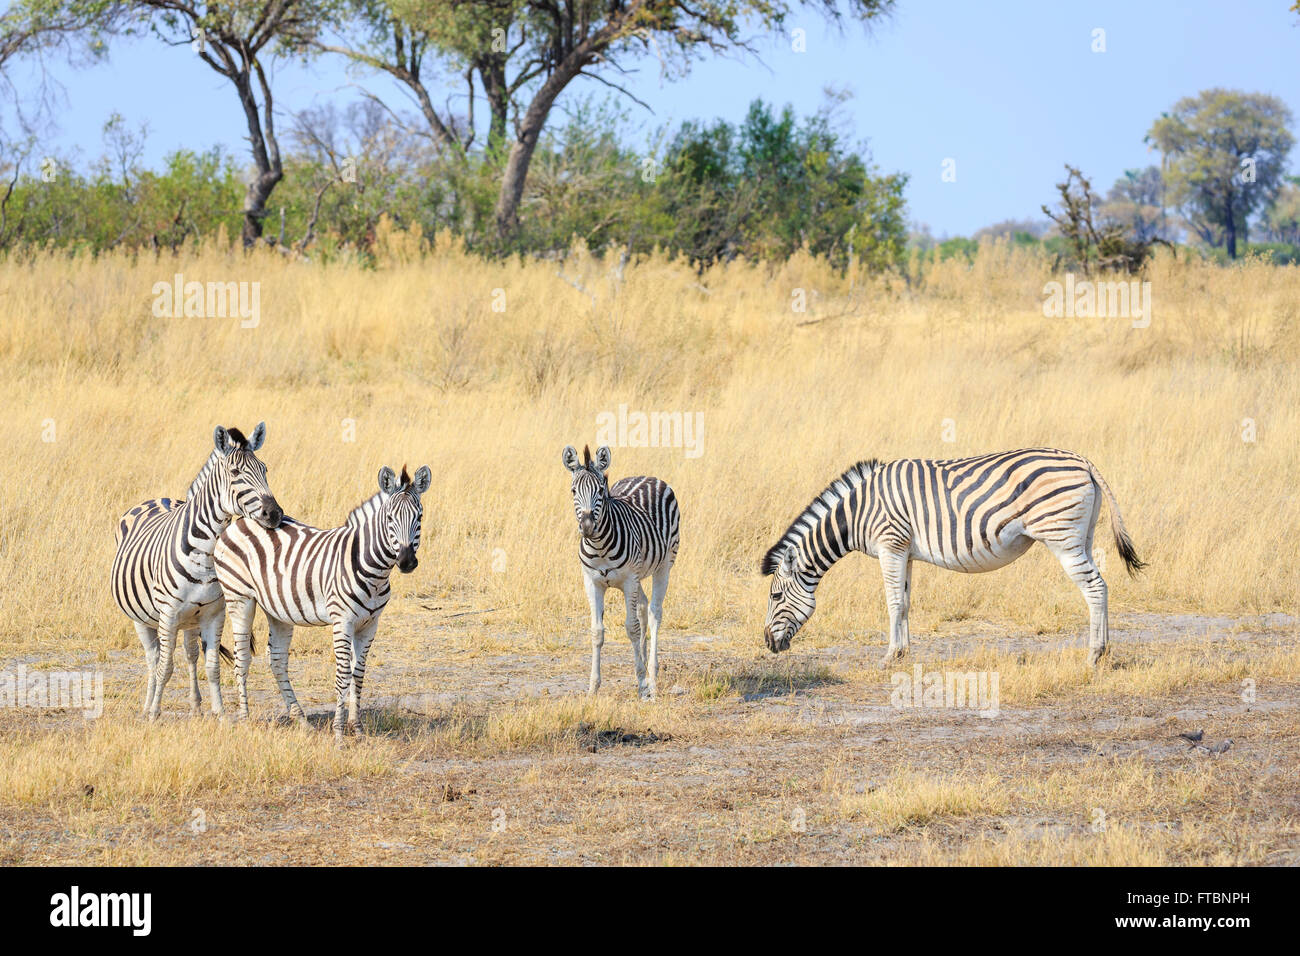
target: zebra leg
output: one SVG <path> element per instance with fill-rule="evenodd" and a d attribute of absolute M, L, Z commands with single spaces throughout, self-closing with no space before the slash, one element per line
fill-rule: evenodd
<path fill-rule="evenodd" d="M 890 631 L 889 644 L 880 665 L 885 666 L 901 658 L 907 651 L 910 640 L 908 625 L 908 612 L 910 608 L 910 586 L 911 558 L 909 554 L 882 550 L 879 556 L 890 621 Z"/>
<path fill-rule="evenodd" d="M 647 668 L 650 678 L 652 695 L 657 692 L 657 678 L 659 670 L 659 633 L 662 620 L 663 601 L 666 594 L 671 566 L 656 571 L 652 581 L 651 597 L 648 609 L 648 647 Z"/>
<path fill-rule="evenodd" d="M 600 666 L 601 652 L 603 646 L 605 633 L 603 618 L 604 611 L 605 587 L 590 577 L 584 576 L 586 592 L 591 612 L 591 628 L 592 656 L 589 686 L 589 694 L 595 695 L 601 684 Z"/>
<path fill-rule="evenodd" d="M 638 582 L 638 620 L 640 629 L 642 653 L 642 658 L 648 662 L 649 656 L 648 600 L 644 589 Z"/>
<path fill-rule="evenodd" d="M 1073 546 L 1057 545 L 1050 542 L 1044 542 L 1056 556 L 1067 574 L 1079 588 L 1089 608 L 1090 616 L 1089 643 L 1089 665 L 1095 667 L 1108 649 L 1108 588 L 1083 542 Z"/>
<path fill-rule="evenodd" d="M 365 675 L 366 659 L 377 629 L 378 615 L 355 634 L 353 641 L 353 661 L 351 691 L 349 706 L 349 726 L 351 731 L 359 736 L 363 733 L 360 721 L 360 707 L 362 688 Z"/>
<path fill-rule="evenodd" d="M 343 742 L 345 713 L 352 682 L 352 647 L 353 635 L 351 623 L 337 622 L 333 628 L 333 642 L 336 670 L 336 711 L 333 723 L 333 729 L 337 744 Z"/>
<path fill-rule="evenodd" d="M 645 662 L 642 651 L 643 644 L 640 628 L 640 603 L 637 599 L 643 594 L 639 581 L 632 579 L 623 585 L 626 607 L 625 627 L 632 646 L 639 698 L 648 699 L 654 697 L 648 681 Z"/>
<path fill-rule="evenodd" d="M 201 636 L 199 628 L 189 628 L 184 631 L 184 647 L 187 666 L 187 671 L 190 683 L 190 694 L 191 714 L 196 715 L 200 712 L 201 706 L 198 661 L 200 654 Z"/>
<path fill-rule="evenodd" d="M 222 698 L 220 680 L 220 642 L 224 619 L 224 604 L 222 613 L 213 615 L 201 623 L 200 630 L 205 657 L 205 669 L 210 691 L 212 713 L 219 718 L 223 713 L 224 707 Z"/>
<path fill-rule="evenodd" d="M 155 666 L 153 694 L 148 713 L 149 720 L 156 720 L 161 714 L 161 700 L 167 683 L 173 670 L 173 655 L 177 632 L 174 614 L 169 608 L 161 612 L 161 618 L 157 630 L 159 640 L 157 661 Z"/>
<path fill-rule="evenodd" d="M 155 686 L 155 673 L 158 656 L 158 637 L 156 628 L 135 621 L 136 632 L 144 648 L 147 674 L 147 683 L 142 710 L 142 715 L 148 717 Z"/>
<path fill-rule="evenodd" d="M 269 629 L 268 640 L 268 655 L 271 669 L 280 691 L 287 716 L 301 724 L 306 724 L 305 715 L 297 700 L 290 681 L 288 671 L 288 660 L 293 631 L 293 624 L 268 618 Z"/>
<path fill-rule="evenodd" d="M 226 612 L 231 624 L 235 676 L 238 695 L 238 713 L 240 720 L 249 718 L 247 680 L 252 654 L 252 625 L 255 607 L 253 598 L 226 594 Z"/>

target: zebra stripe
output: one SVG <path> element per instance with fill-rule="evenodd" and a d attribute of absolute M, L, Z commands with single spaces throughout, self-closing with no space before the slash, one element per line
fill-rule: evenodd
<path fill-rule="evenodd" d="M 395 566 L 405 573 L 415 570 L 421 531 L 422 497 L 432 481 L 428 466 L 418 469 L 413 482 L 404 468 L 400 479 L 386 466 L 379 473 L 379 492 L 353 510 L 343 526 L 322 531 L 286 517 L 278 528 L 268 529 L 244 520 L 234 522 L 218 541 L 214 558 L 234 637 L 234 653 L 240 717 L 248 717 L 247 675 L 253 648 L 251 628 L 255 606 L 260 604 L 269 621 L 268 655 L 289 717 L 305 723 L 305 715 L 296 698 L 288 674 L 288 657 L 294 626 L 332 626 L 337 700 L 333 729 L 337 737 L 343 737 L 345 705 L 350 728 L 359 733 L 359 711 L 367 654 L 390 595 L 389 578 Z"/>
<path fill-rule="evenodd" d="M 971 573 L 990 571 L 1012 562 L 1039 540 L 1051 551 L 1080 589 L 1090 609 L 1090 662 L 1095 664 L 1106 651 L 1108 636 L 1107 586 L 1093 560 L 1093 537 L 1103 495 L 1109 504 L 1116 547 L 1131 575 L 1144 568 L 1126 532 L 1115 495 L 1092 463 L 1075 453 L 1047 448 L 1033 448 L 960 459 L 864 461 L 847 470 L 809 504 L 761 561 L 762 574 L 773 575 L 764 638 L 772 652 L 782 651 L 815 610 L 815 588 L 829 568 L 850 551 L 861 551 L 880 560 L 890 618 L 890 640 L 885 663 L 900 657 L 908 648 L 911 563 L 914 558 L 947 569 Z"/>
<path fill-rule="evenodd" d="M 214 449 L 182 500 L 166 498 L 149 500 L 127 511 L 118 522 L 115 555 L 110 577 L 115 601 L 134 624 L 145 652 L 147 679 L 143 712 L 152 720 L 160 714 L 162 693 L 173 669 L 173 649 L 178 631 L 183 630 L 190 682 L 192 712 L 201 705 L 197 665 L 200 643 L 206 652 L 206 670 L 215 714 L 223 712 L 219 679 L 219 654 L 224 605 L 211 560 L 216 540 L 232 517 L 243 515 L 274 526 L 282 512 L 267 484 L 265 465 L 255 456 L 265 437 L 265 423 L 260 423 L 249 440 L 237 429 L 215 428 Z"/>
<path fill-rule="evenodd" d="M 627 633 L 632 644 L 639 695 L 648 699 L 657 695 L 658 641 L 664 596 L 680 544 L 680 514 L 675 496 L 668 484 L 654 477 L 632 477 L 621 479 L 610 488 L 606 474 L 611 460 L 610 448 L 601 446 L 593 463 L 588 447 L 584 447 L 581 463 L 573 446 L 566 446 L 561 459 L 572 475 L 571 493 L 581 535 L 579 553 L 591 613 L 592 657 L 589 692 L 594 694 L 600 686 L 600 658 L 604 640 L 604 592 L 611 586 L 621 589 L 625 597 Z M 648 602 L 640 581 L 652 577 L 652 592 Z"/>

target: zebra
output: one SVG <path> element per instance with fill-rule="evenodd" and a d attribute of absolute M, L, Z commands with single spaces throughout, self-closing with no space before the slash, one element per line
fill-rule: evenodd
<path fill-rule="evenodd" d="M 1125 529 L 1115 495 L 1092 463 L 1075 453 L 1049 448 L 1031 448 L 958 459 L 932 460 L 861 461 L 850 468 L 813 499 L 761 561 L 760 572 L 772 579 L 763 637 L 773 654 L 785 649 L 814 611 L 816 587 L 829 568 L 849 551 L 861 551 L 880 560 L 890 621 L 889 644 L 881 666 L 898 659 L 908 650 L 912 559 L 955 571 L 984 572 L 1008 565 L 1039 540 L 1052 552 L 1081 591 L 1090 610 L 1089 663 L 1095 667 L 1108 647 L 1107 586 L 1093 559 L 1093 537 L 1103 495 L 1108 503 L 1116 548 L 1131 576 L 1144 568 Z"/>
<path fill-rule="evenodd" d="M 231 656 L 220 644 L 224 605 L 211 558 L 218 537 L 233 517 L 246 516 L 267 527 L 278 525 L 283 512 L 268 487 L 266 466 L 256 455 L 265 438 L 265 423 L 259 423 L 249 439 L 235 428 L 216 427 L 213 435 L 214 449 L 182 500 L 163 498 L 146 501 L 126 512 L 118 522 L 110 583 L 117 604 L 133 622 L 144 649 L 147 675 L 143 714 L 152 721 L 160 715 L 162 694 L 173 668 L 173 649 L 178 631 L 183 631 L 190 681 L 191 711 L 197 714 L 201 705 L 197 666 L 200 642 L 206 653 L 206 670 L 214 715 L 223 711 L 219 677 L 219 653 Z"/>
<path fill-rule="evenodd" d="M 626 611 L 626 628 L 632 647 L 640 698 L 652 699 L 657 695 L 658 641 L 664 596 L 680 544 L 680 513 L 674 493 L 666 483 L 655 477 L 627 477 L 609 487 L 606 473 L 612 459 L 608 446 L 599 447 L 594 463 L 587 445 L 580 463 L 575 447 L 566 446 L 562 454 L 563 465 L 572 473 L 571 494 L 581 536 L 579 553 L 591 615 L 592 657 L 588 694 L 595 694 L 600 687 L 600 660 L 604 639 L 604 602 L 606 589 L 612 585 L 624 591 Z M 640 581 L 652 577 L 652 593 L 648 603 Z"/>
<path fill-rule="evenodd" d="M 305 725 L 306 719 L 288 676 L 288 657 L 294 626 L 332 626 L 337 698 L 333 729 L 338 741 L 344 736 L 344 709 L 347 705 L 349 729 L 360 735 L 359 711 L 367 655 L 390 595 L 389 579 L 394 566 L 406 574 L 417 568 L 422 516 L 421 497 L 432 483 L 429 466 L 419 468 L 413 482 L 404 466 L 400 478 L 386 465 L 378 474 L 379 492 L 354 509 L 343 526 L 322 531 L 286 517 L 276 530 L 243 519 L 233 522 L 217 543 L 214 559 L 232 627 L 240 718 L 248 718 L 247 676 L 253 648 L 251 628 L 255 605 L 260 605 L 269 621 L 268 654 L 289 718 Z"/>

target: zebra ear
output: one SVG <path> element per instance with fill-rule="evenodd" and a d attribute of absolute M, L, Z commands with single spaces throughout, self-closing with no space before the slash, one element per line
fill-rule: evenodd
<path fill-rule="evenodd" d="M 786 550 L 782 556 L 781 561 L 781 570 L 786 573 L 790 573 L 794 570 L 797 547 L 792 543 Z"/>
<path fill-rule="evenodd" d="M 255 452 L 262 446 L 264 440 L 266 428 L 264 422 L 260 422 L 256 427 L 248 443 L 248 450 Z"/>
<path fill-rule="evenodd" d="M 595 464 L 597 469 L 602 472 L 608 471 L 611 461 L 611 452 L 609 446 L 601 446 L 597 451 Z"/>
<path fill-rule="evenodd" d="M 565 467 L 571 471 L 576 471 L 581 467 L 575 446 L 566 446 L 562 453 L 562 460 Z"/>
<path fill-rule="evenodd" d="M 214 429 L 214 445 L 216 450 L 224 455 L 228 455 L 233 445 L 230 439 L 226 428 L 219 425 Z"/>
<path fill-rule="evenodd" d="M 400 489 L 400 484 L 394 470 L 387 466 L 381 468 L 378 477 L 378 482 L 380 490 L 384 493 L 389 495 L 394 494 Z"/>
<path fill-rule="evenodd" d="M 431 484 L 431 473 L 430 468 L 426 465 L 418 469 L 414 477 L 413 488 L 417 496 L 421 496 L 427 491 Z"/>

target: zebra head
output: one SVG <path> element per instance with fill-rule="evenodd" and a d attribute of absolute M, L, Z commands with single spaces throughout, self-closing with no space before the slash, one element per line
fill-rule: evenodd
<path fill-rule="evenodd" d="M 792 639 L 811 616 L 815 608 L 815 579 L 810 579 L 800 571 L 797 545 L 790 544 L 782 551 L 779 546 L 769 551 L 762 564 L 763 573 L 772 577 L 764 634 L 766 645 L 774 653 L 788 649 Z"/>
<path fill-rule="evenodd" d="M 431 485 L 431 472 L 428 466 L 419 467 L 413 481 L 404 466 L 400 478 L 386 465 L 379 473 L 378 480 L 382 498 L 381 505 L 382 511 L 381 526 L 389 546 L 396 555 L 396 565 L 404 573 L 410 573 L 418 566 L 417 553 L 421 536 L 422 496 Z"/>
<path fill-rule="evenodd" d="M 566 446 L 562 455 L 563 464 L 572 474 L 571 490 L 575 512 L 582 535 L 588 538 L 593 537 L 602 517 L 608 497 L 607 471 L 611 461 L 611 451 L 606 445 L 598 449 L 595 461 L 591 458 L 589 446 L 584 446 L 583 459 L 580 463 L 574 446 Z"/>
<path fill-rule="evenodd" d="M 284 513 L 268 487 L 266 465 L 254 454 L 264 442 L 265 422 L 258 424 L 250 438 L 246 438 L 238 429 L 217 426 L 214 432 L 214 445 L 222 466 L 217 469 L 220 505 L 227 515 L 247 517 L 268 529 L 278 528 Z"/>

